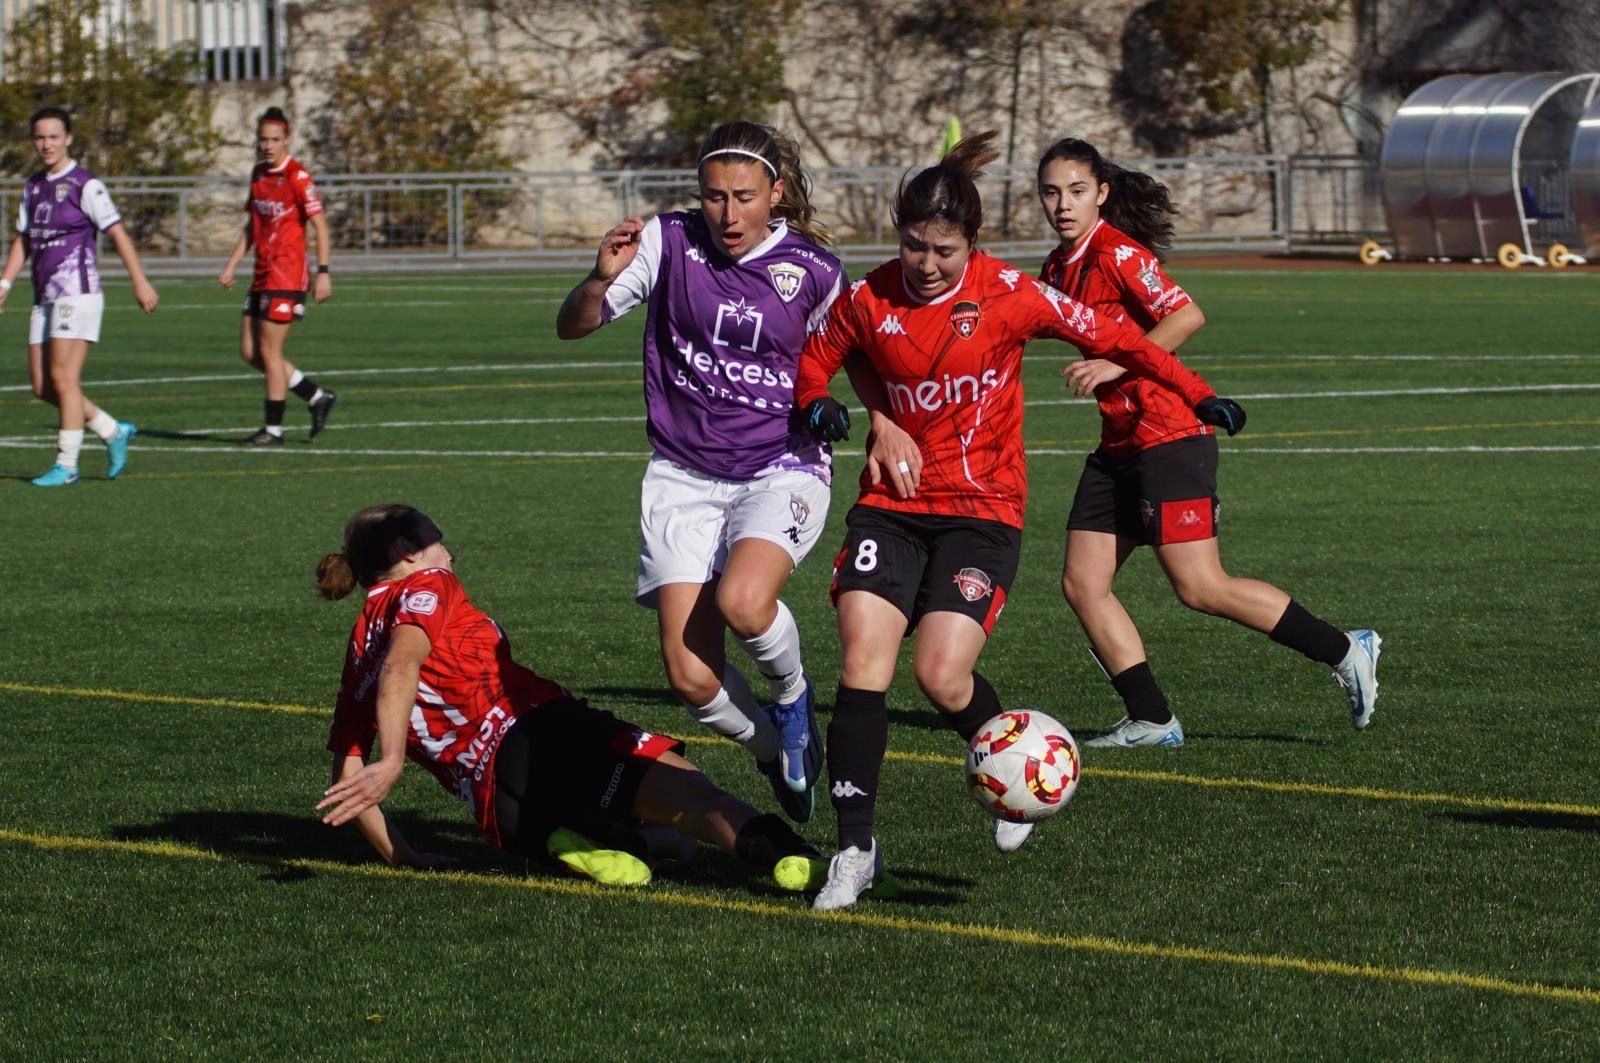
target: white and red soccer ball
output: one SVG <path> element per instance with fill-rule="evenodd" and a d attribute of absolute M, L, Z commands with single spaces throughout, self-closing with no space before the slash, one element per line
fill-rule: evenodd
<path fill-rule="evenodd" d="M 1052 717 L 1031 708 L 1003 712 L 987 722 L 969 744 L 965 767 L 967 786 L 974 799 L 994 818 L 1020 822 L 1036 821 L 1057 813 L 1072 797 L 1080 779 L 1081 763 L 1078 746 L 1068 730 Z"/>

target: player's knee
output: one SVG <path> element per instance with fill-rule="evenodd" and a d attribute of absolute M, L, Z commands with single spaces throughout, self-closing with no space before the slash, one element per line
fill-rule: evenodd
<path fill-rule="evenodd" d="M 1063 574 L 1061 584 L 1063 595 L 1075 612 L 1081 612 L 1093 606 L 1096 602 L 1107 598 L 1110 593 L 1110 585 L 1102 579 L 1095 577 L 1088 577 L 1070 570 Z"/>
<path fill-rule="evenodd" d="M 1220 582 L 1209 579 L 1173 579 L 1172 584 L 1175 592 L 1181 603 L 1192 610 L 1211 615 L 1217 615 L 1222 611 L 1224 599 L 1223 589 Z"/>
<path fill-rule="evenodd" d="M 681 652 L 666 654 L 664 660 L 668 681 L 675 694 L 684 702 L 692 706 L 708 705 L 716 696 L 721 686 L 721 680 L 697 656 L 685 650 Z"/>
<path fill-rule="evenodd" d="M 971 698 L 971 668 L 957 665 L 942 658 L 915 661 L 915 677 L 919 687 L 930 702 L 943 711 L 952 712 L 964 707 Z"/>
<path fill-rule="evenodd" d="M 724 580 L 717 588 L 717 605 L 729 629 L 739 638 L 750 639 L 762 634 L 770 628 L 775 614 L 775 603 L 764 590 L 748 583 L 740 583 Z"/>

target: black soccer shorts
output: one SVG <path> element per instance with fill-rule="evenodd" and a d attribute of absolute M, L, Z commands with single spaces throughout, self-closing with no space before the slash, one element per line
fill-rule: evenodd
<path fill-rule="evenodd" d="M 1088 457 L 1075 494 L 1067 524 L 1068 529 L 1111 533 L 1151 546 L 1204 540 L 1215 537 L 1219 531 L 1220 503 L 1217 494 L 1218 446 L 1214 434 L 1188 437 L 1150 448 L 1128 458 L 1113 458 L 1096 449 Z"/>

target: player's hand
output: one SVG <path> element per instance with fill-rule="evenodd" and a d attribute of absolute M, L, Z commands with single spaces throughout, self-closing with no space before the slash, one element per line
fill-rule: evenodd
<path fill-rule="evenodd" d="M 231 266 L 226 266 L 218 275 L 218 282 L 226 289 L 230 290 L 234 287 L 235 273 L 235 267 Z"/>
<path fill-rule="evenodd" d="M 340 826 L 356 818 L 368 809 L 379 805 L 388 795 L 403 770 L 403 760 L 396 758 L 392 760 L 379 759 L 330 787 L 315 808 L 319 811 L 324 811 L 323 822 L 331 826 Z"/>
<path fill-rule="evenodd" d="M 1102 385 L 1119 379 L 1127 373 L 1126 369 L 1105 358 L 1084 358 L 1070 364 L 1062 370 L 1060 375 L 1066 379 L 1067 386 L 1079 397 L 1089 397 Z"/>
<path fill-rule="evenodd" d="M 846 406 L 831 397 L 823 397 L 815 400 L 805 407 L 803 418 L 805 428 L 813 438 L 825 442 L 839 442 L 848 439 L 851 422 L 849 411 Z"/>
<path fill-rule="evenodd" d="M 873 427 L 867 441 L 867 470 L 872 486 L 878 486 L 887 478 L 900 499 L 915 498 L 923 465 L 920 449 L 913 438 L 886 416 L 874 415 Z"/>
<path fill-rule="evenodd" d="M 330 298 L 332 293 L 331 276 L 326 273 L 317 273 L 313 288 L 313 298 L 316 304 L 324 303 Z"/>
<path fill-rule="evenodd" d="M 1233 399 L 1212 396 L 1202 400 L 1194 407 L 1197 418 L 1203 422 L 1226 430 L 1227 435 L 1231 437 L 1243 429 L 1246 422 L 1246 415 L 1242 406 Z"/>
<path fill-rule="evenodd" d="M 645 221 L 638 217 L 629 217 L 605 233 L 601 239 L 595 267 L 592 275 L 595 279 L 609 282 L 617 277 L 636 258 Z"/>
<path fill-rule="evenodd" d="M 154 287 L 146 281 L 134 285 L 134 294 L 136 301 L 145 313 L 152 313 L 158 307 L 159 297 Z"/>

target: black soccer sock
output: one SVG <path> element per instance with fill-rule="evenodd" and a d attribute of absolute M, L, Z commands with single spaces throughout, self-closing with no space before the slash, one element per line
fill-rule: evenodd
<path fill-rule="evenodd" d="M 794 855 L 818 856 L 818 850 L 796 833 L 783 818 L 775 814 L 767 813 L 753 818 L 740 829 L 735 838 L 735 854 L 737 858 L 764 873 L 771 872 L 781 859 Z"/>
<path fill-rule="evenodd" d="M 301 380 L 290 388 L 294 395 L 309 403 L 315 396 L 319 388 L 315 380 L 303 375 Z"/>
<path fill-rule="evenodd" d="M 1003 711 L 996 693 L 985 678 L 974 671 L 972 678 L 974 687 L 970 701 L 965 708 L 955 713 L 940 713 L 944 723 L 955 731 L 968 744 L 988 721 Z"/>
<path fill-rule="evenodd" d="M 265 426 L 269 428 L 281 428 L 283 422 L 286 406 L 286 400 L 269 400 L 264 400 L 265 420 Z"/>
<path fill-rule="evenodd" d="M 888 741 L 888 713 L 885 692 L 861 690 L 840 685 L 827 732 L 827 753 L 832 803 L 837 815 L 839 849 L 855 846 L 864 851 L 872 845 L 875 807 L 881 768 Z"/>
<path fill-rule="evenodd" d="M 1269 636 L 1273 641 L 1296 650 L 1309 659 L 1334 667 L 1341 662 L 1349 651 L 1349 640 L 1344 632 L 1308 612 L 1297 602 L 1292 599 Z"/>
<path fill-rule="evenodd" d="M 1166 697 L 1155 681 L 1147 661 L 1143 661 L 1119 673 L 1111 679 L 1112 684 L 1125 703 L 1126 714 L 1129 719 L 1159 726 L 1170 722 L 1173 718 Z"/>

